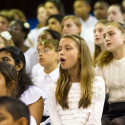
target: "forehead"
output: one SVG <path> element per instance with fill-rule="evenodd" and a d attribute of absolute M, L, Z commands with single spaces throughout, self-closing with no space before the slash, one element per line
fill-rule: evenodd
<path fill-rule="evenodd" d="M 75 24 L 73 20 L 74 19 L 69 18 L 65 20 L 64 19 L 64 23 L 70 23 L 68 24 L 72 23 Z"/>
<path fill-rule="evenodd" d="M 11 57 L 12 59 L 12 57 L 11 53 L 5 51 L 1 51 L 3 52 L 0 52 L 0 58 L 5 57 Z"/>
<path fill-rule="evenodd" d="M 94 29 L 97 28 L 104 28 L 106 26 L 104 24 L 100 23 L 97 24 L 97 26 L 96 24 Z"/>
<path fill-rule="evenodd" d="M 45 7 L 50 7 L 51 6 L 56 7 L 54 3 L 52 2 L 46 2 L 45 5 Z"/>
<path fill-rule="evenodd" d="M 61 23 L 54 17 L 53 17 L 49 19 L 48 23 L 52 22 L 56 22 Z"/>
<path fill-rule="evenodd" d="M 108 8 L 108 12 L 115 11 L 116 12 L 117 11 L 121 12 L 120 9 L 120 8 L 121 7 L 117 6 L 113 5 L 115 6 L 111 6 Z"/>
<path fill-rule="evenodd" d="M 106 26 L 104 29 L 105 34 L 106 33 L 112 31 L 120 31 L 117 27 L 113 25 L 108 25 L 110 26 Z"/>
<path fill-rule="evenodd" d="M 65 45 L 77 46 L 76 42 L 74 40 L 70 38 L 62 38 L 60 41 L 59 46 L 67 46 Z"/>
<path fill-rule="evenodd" d="M 94 8 L 107 8 L 106 4 L 102 2 L 97 2 L 94 6 Z"/>

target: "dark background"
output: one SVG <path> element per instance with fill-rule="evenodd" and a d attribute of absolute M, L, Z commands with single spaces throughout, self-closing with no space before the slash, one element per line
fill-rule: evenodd
<path fill-rule="evenodd" d="M 5 9 L 9 9 L 16 8 L 22 10 L 25 14 L 27 18 L 35 18 L 36 16 L 36 11 L 38 4 L 43 3 L 46 1 L 44 0 L 0 0 L 1 1 L 0 4 L 0 10 Z M 67 14 L 72 14 L 73 12 L 73 4 L 74 0 L 62 0 L 62 1 L 64 5 L 66 15 Z M 110 3 L 121 2 L 121 0 L 105 0 L 108 1 Z M 93 4 L 98 0 L 91 0 L 92 4 L 93 7 Z"/>
<path fill-rule="evenodd" d="M 47 0 L 0 0 L 0 10 L 6 9 L 10 9 L 14 8 L 19 9 L 22 11 L 23 11 L 27 18 L 29 23 L 30 23 L 32 27 L 31 28 L 31 29 L 35 27 L 37 23 L 36 14 L 36 12 L 38 4 L 44 3 Z M 66 14 L 73 14 L 73 4 L 74 0 L 61 0 L 64 5 L 65 13 Z M 119 3 L 123 0 L 104 0 L 107 1 L 109 4 L 116 3 L 118 2 Z M 92 4 L 92 9 L 94 4 L 97 0 L 90 0 Z"/>

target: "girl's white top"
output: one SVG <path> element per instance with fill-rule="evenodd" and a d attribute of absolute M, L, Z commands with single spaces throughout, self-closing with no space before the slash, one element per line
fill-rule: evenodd
<path fill-rule="evenodd" d="M 106 84 L 107 89 L 108 87 L 109 95 L 109 103 L 121 102 L 125 102 L 125 57 L 119 60 L 115 60 L 111 61 L 108 65 L 103 66 L 103 68 L 96 67 L 95 72 L 96 70 L 96 74 L 102 76 Z"/>
<path fill-rule="evenodd" d="M 91 105 L 87 108 L 78 108 L 78 104 L 80 99 L 81 94 L 80 87 L 80 83 L 72 83 L 72 85 L 68 95 L 68 99 L 69 109 L 63 110 L 61 106 L 57 103 L 56 102 L 55 96 L 56 84 L 53 83 L 50 89 L 52 89 L 48 92 L 50 92 L 49 97 L 49 109 L 51 120 L 53 125 L 101 125 L 101 119 L 103 108 L 105 96 L 105 84 L 102 78 L 98 76 L 96 76 L 94 81 L 93 84 L 93 92 L 92 101 Z"/>

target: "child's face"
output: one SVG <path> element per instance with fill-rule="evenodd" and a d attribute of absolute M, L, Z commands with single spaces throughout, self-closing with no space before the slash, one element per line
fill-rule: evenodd
<path fill-rule="evenodd" d="M 45 7 L 49 16 L 57 14 L 59 14 L 59 12 L 57 8 L 56 7 L 53 2 L 47 2 L 45 5 Z"/>
<path fill-rule="evenodd" d="M 74 22 L 72 19 L 67 19 L 67 21 L 66 19 L 62 25 L 62 32 L 63 36 L 65 34 L 80 34 L 81 30 L 81 27 L 78 27 Z"/>
<path fill-rule="evenodd" d="M 37 13 L 37 18 L 39 22 L 43 22 L 47 21 L 48 17 L 47 10 L 46 11 L 45 7 L 39 7 Z"/>
<path fill-rule="evenodd" d="M 104 40 L 105 38 L 104 42 L 107 50 L 111 52 L 116 52 L 120 50 L 122 47 L 123 49 L 123 44 L 125 39 L 124 36 L 124 35 L 116 26 L 110 25 L 108 26 L 106 26 L 104 30 Z"/>
<path fill-rule="evenodd" d="M 105 4 L 100 2 L 97 2 L 94 6 L 94 14 L 95 16 L 98 20 L 103 19 L 107 19 L 107 8 Z"/>
<path fill-rule="evenodd" d="M 69 38 L 62 38 L 59 45 L 59 56 L 60 62 L 62 69 L 73 70 L 71 69 L 75 70 L 77 67 L 78 69 L 79 63 L 78 63 L 80 56 L 77 44 L 75 43 L 77 42 L 73 42 L 75 41 Z"/>
<path fill-rule="evenodd" d="M 9 23 L 7 19 L 3 17 L 0 17 L 0 33 L 4 31 L 8 28 Z"/>
<path fill-rule="evenodd" d="M 95 44 L 99 46 L 103 44 L 104 44 L 104 38 L 103 36 L 104 32 L 104 28 L 106 26 L 100 23 L 96 25 L 95 24 L 94 31 L 94 38 Z"/>
<path fill-rule="evenodd" d="M 90 10 L 91 10 L 90 6 L 85 3 L 87 2 L 81 1 L 75 1 L 74 4 L 74 13 L 78 16 L 82 18 L 83 17 L 87 15 L 89 15 Z"/>
<path fill-rule="evenodd" d="M 124 18 L 122 13 L 121 12 L 119 7 L 117 6 L 110 6 L 108 9 L 107 14 L 108 12 L 107 19 L 110 21 L 123 23 L 124 22 Z"/>
<path fill-rule="evenodd" d="M 0 125 L 21 125 L 17 122 L 19 121 L 14 121 L 12 115 L 2 106 L 0 106 Z"/>
<path fill-rule="evenodd" d="M 55 18 L 50 18 L 52 19 L 49 19 L 48 23 L 48 27 L 51 29 L 56 31 L 60 33 L 61 31 L 61 25 L 59 21 Z"/>
<path fill-rule="evenodd" d="M 0 48 L 6 47 L 5 46 L 5 41 L 0 35 Z"/>
<path fill-rule="evenodd" d="M 7 93 L 7 89 L 5 77 L 0 73 L 0 96 L 8 96 L 10 94 Z M 0 121 L 1 121 L 1 120 L 0 119 Z"/>
<path fill-rule="evenodd" d="M 43 45 L 39 45 L 37 50 L 38 52 L 38 59 L 41 66 L 45 67 L 50 66 L 54 64 L 57 64 L 58 60 L 58 52 L 54 52 L 56 51 L 53 49 L 48 48 L 50 47 L 46 47 Z"/>

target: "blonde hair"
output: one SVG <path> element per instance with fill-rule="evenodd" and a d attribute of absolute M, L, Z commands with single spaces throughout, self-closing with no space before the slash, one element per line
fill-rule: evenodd
<path fill-rule="evenodd" d="M 93 96 L 92 87 L 94 75 L 93 66 L 91 55 L 88 47 L 87 44 L 84 39 L 77 35 L 73 35 L 73 34 L 71 35 L 65 35 L 61 38 L 68 38 L 73 40 L 78 46 L 80 53 L 80 72 L 79 70 L 80 76 L 80 81 L 81 95 L 78 106 L 79 108 L 81 107 L 86 108 L 91 104 L 92 94 Z M 60 104 L 63 109 L 67 109 L 69 108 L 68 101 L 68 94 L 71 87 L 70 76 L 67 71 L 67 70 L 62 69 L 60 65 L 60 72 L 59 79 L 57 81 L 57 86 L 55 95 L 56 97 L 56 101 Z"/>
<path fill-rule="evenodd" d="M 103 67 L 103 66 L 108 64 L 113 60 L 113 56 L 112 52 L 110 52 L 106 50 L 107 51 L 105 51 L 98 56 L 95 62 L 99 67 Z M 125 25 L 120 23 L 115 22 L 111 22 L 105 25 L 107 26 L 105 27 L 109 26 L 113 26 L 117 28 L 117 29 L 121 31 L 122 34 L 125 34 Z"/>
<path fill-rule="evenodd" d="M 54 49 L 56 53 L 57 52 L 58 52 L 59 41 L 55 39 L 40 39 L 38 40 L 37 51 L 38 49 L 39 44 L 40 45 L 44 45 L 45 47 L 49 47 L 50 49 Z"/>
<path fill-rule="evenodd" d="M 73 15 L 68 15 L 64 17 L 61 23 L 61 31 L 63 29 L 63 25 L 66 20 L 71 19 L 77 27 L 81 27 L 81 23 L 79 18 L 77 16 Z M 79 34 L 80 34 L 80 33 L 79 32 Z"/>
<path fill-rule="evenodd" d="M 98 57 L 101 52 L 101 48 L 97 45 L 95 43 L 94 51 L 93 60 L 95 61 L 97 57 Z M 104 26 L 110 22 L 107 20 L 99 20 L 95 25 L 95 26 L 99 24 L 103 24 Z"/>

